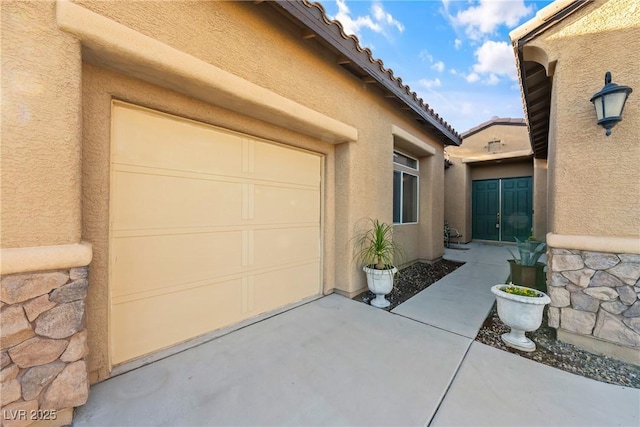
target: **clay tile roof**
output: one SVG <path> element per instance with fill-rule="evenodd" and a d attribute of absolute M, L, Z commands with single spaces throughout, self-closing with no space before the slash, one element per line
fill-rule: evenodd
<path fill-rule="evenodd" d="M 330 19 L 322 5 L 308 0 L 297 1 L 283 0 L 277 0 L 268 3 L 279 7 L 295 18 L 299 22 L 315 33 L 332 47 L 340 52 L 352 61 L 350 72 L 365 73 L 371 77 L 381 86 L 407 105 L 412 111 L 420 116 L 419 121 L 435 132 L 435 136 L 445 145 L 460 145 L 462 136 L 457 132 L 445 121 L 407 85 L 403 84 L 402 79 L 395 76 L 392 69 L 386 68 L 382 60 L 374 58 L 369 48 L 363 48 L 356 36 L 346 34 L 342 25 L 339 21 Z"/>

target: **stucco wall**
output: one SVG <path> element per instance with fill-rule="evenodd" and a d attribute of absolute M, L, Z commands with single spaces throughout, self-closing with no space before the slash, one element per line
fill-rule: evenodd
<path fill-rule="evenodd" d="M 447 148 L 447 152 L 452 156 L 459 157 L 473 157 L 479 155 L 484 155 L 489 153 L 487 146 L 490 141 L 497 140 L 501 141 L 501 147 L 499 152 L 503 153 L 531 149 L 526 124 L 512 124 L 508 125 L 502 124 L 492 124 L 483 129 L 464 138 L 462 144 L 458 147 L 451 146 Z"/>
<path fill-rule="evenodd" d="M 55 26 L 55 3 L 50 1 L 29 2 L 1 2 L 2 78 L 2 141 L 0 154 L 1 192 L 0 214 L 1 222 L 1 247 L 6 248 L 55 245 L 80 242 L 80 117 L 79 113 L 80 93 L 80 45 L 73 37 L 60 33 Z"/>
<path fill-rule="evenodd" d="M 533 168 L 533 186 L 534 184 L 533 207 L 534 211 L 533 216 L 533 236 L 540 241 L 544 241 L 547 231 L 547 177 L 547 159 L 534 159 Z"/>
<path fill-rule="evenodd" d="M 460 240 L 466 242 L 471 241 L 471 216 L 469 212 L 471 208 L 471 185 L 470 168 L 462 162 L 460 158 L 450 157 L 452 164 L 445 172 L 445 218 L 451 228 L 455 228 L 463 236 Z"/>
<path fill-rule="evenodd" d="M 640 127 L 640 74 L 637 67 L 640 62 L 640 7 L 635 0 L 608 0 L 590 4 L 527 44 L 544 49 L 550 62 L 556 61 L 552 90 L 552 108 L 549 141 L 549 231 L 560 234 L 597 236 L 640 237 L 640 182 L 637 171 L 640 163 L 640 146 L 637 141 Z M 605 71 L 612 71 L 613 82 L 634 88 L 626 104 L 622 120 L 613 128 L 611 136 L 607 137 L 603 128 L 596 124 L 595 110 L 589 98 L 603 88 Z"/>

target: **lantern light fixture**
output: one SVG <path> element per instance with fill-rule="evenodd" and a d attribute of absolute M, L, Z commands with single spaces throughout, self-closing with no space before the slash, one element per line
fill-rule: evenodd
<path fill-rule="evenodd" d="M 597 123 L 606 129 L 605 133 L 608 137 L 611 133 L 611 129 L 622 119 L 622 113 L 626 101 L 632 90 L 629 86 L 622 86 L 611 82 L 611 72 L 607 71 L 605 75 L 605 85 L 600 91 L 593 95 L 590 100 L 594 105 L 597 117 Z"/>

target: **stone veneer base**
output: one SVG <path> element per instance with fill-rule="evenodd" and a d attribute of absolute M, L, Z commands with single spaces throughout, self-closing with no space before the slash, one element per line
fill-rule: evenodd
<path fill-rule="evenodd" d="M 590 336 L 581 335 L 562 329 L 557 329 L 557 339 L 564 342 L 574 345 L 593 353 L 606 356 L 632 364 L 640 366 L 640 350 L 622 346 Z"/>
<path fill-rule="evenodd" d="M 551 302 L 548 313 L 550 326 L 557 329 L 559 339 L 584 348 L 595 353 L 604 354 L 631 363 L 640 364 L 640 254 L 632 253 L 614 253 L 594 250 L 566 249 L 549 246 L 547 251 L 548 273 L 547 278 L 548 292 Z"/>
<path fill-rule="evenodd" d="M 69 425 L 72 420 L 73 408 L 85 404 L 88 398 L 89 386 L 87 375 L 86 355 L 88 351 L 85 321 L 85 303 L 88 285 L 88 267 L 71 268 L 25 273 L 0 275 L 0 322 L 2 326 L 0 333 L 1 353 L 0 390 L 1 424 L 6 427 Z"/>

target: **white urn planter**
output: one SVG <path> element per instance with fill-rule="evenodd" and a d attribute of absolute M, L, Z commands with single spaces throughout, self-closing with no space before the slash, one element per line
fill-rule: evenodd
<path fill-rule="evenodd" d="M 370 303 L 371 305 L 378 308 L 387 308 L 391 303 L 384 297 L 392 291 L 394 282 L 394 275 L 398 271 L 396 267 L 392 267 L 391 269 L 375 269 L 364 265 L 363 270 L 366 274 L 368 289 L 377 296 Z"/>
<path fill-rule="evenodd" d="M 525 336 L 525 332 L 536 331 L 540 326 L 542 321 L 544 306 L 550 303 L 550 299 L 548 295 L 535 289 L 514 285 L 499 284 L 492 287 L 491 290 L 496 297 L 497 303 L 497 309 L 500 320 L 506 325 L 510 327 L 511 331 L 502 335 L 502 339 L 506 345 L 522 351 L 532 352 L 536 348 L 535 343 Z M 530 293 L 535 296 L 526 296 L 505 292 L 505 288 L 518 288 Z"/>

